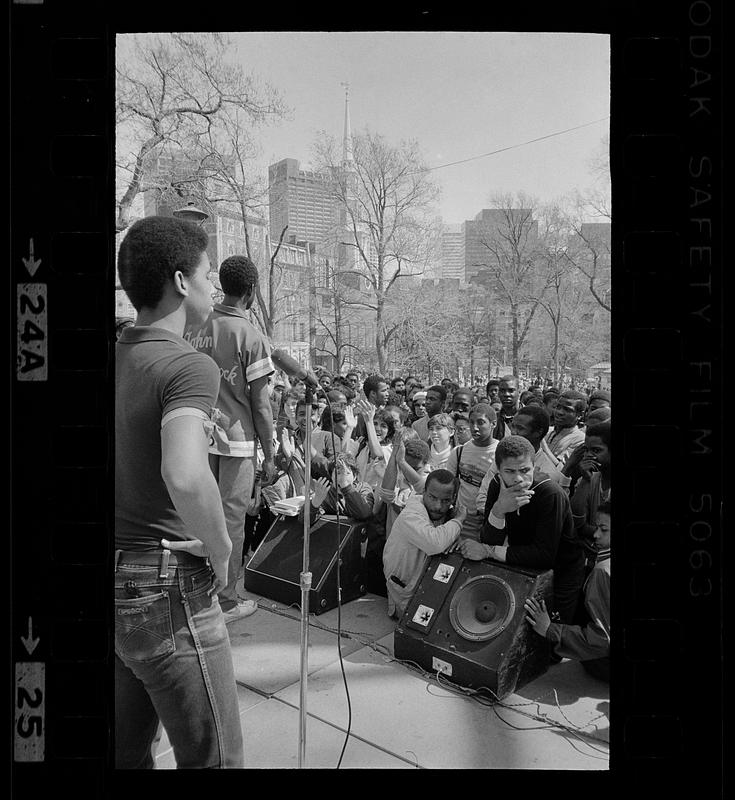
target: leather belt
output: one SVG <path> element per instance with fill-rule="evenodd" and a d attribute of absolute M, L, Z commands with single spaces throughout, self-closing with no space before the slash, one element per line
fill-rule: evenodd
<path fill-rule="evenodd" d="M 159 577 L 164 578 L 168 577 L 169 570 L 177 567 L 194 568 L 201 568 L 209 564 L 208 559 L 192 555 L 181 551 L 176 552 L 166 549 L 146 551 L 135 551 L 115 550 L 115 572 L 120 565 L 141 566 L 159 566 Z"/>

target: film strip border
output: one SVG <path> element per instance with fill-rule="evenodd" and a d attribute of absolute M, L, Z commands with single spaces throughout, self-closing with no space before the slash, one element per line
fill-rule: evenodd
<path fill-rule="evenodd" d="M 30 792 L 73 775 L 82 795 L 103 796 L 101 779 L 111 753 L 111 616 L 107 579 L 112 540 L 112 348 L 114 324 L 112 207 L 114 173 L 113 50 L 107 27 L 91 18 L 74 20 L 73 10 L 40 0 L 33 3 L 14 1 L 11 7 L 11 282 L 13 351 L 11 456 L 12 492 L 11 534 L 14 786 Z"/>
<path fill-rule="evenodd" d="M 616 390 L 615 462 L 616 524 L 613 589 L 613 680 L 611 688 L 611 770 L 624 786 L 673 788 L 694 763 L 702 791 L 721 782 L 722 424 L 722 3 L 708 1 L 620 3 L 615 10 L 571 4 L 520 21 L 494 9 L 493 29 L 611 32 L 613 210 L 613 360 Z M 79 795 L 108 796 L 112 746 L 112 606 L 107 588 L 112 540 L 113 473 L 111 376 L 114 310 L 113 57 L 115 24 L 91 14 L 70 22 L 69 9 L 52 11 L 53 2 L 14 2 L 11 8 L 11 340 L 17 356 L 12 383 L 12 654 L 14 665 L 15 736 L 27 739 L 14 758 L 17 786 L 73 774 Z M 478 30 L 477 18 L 442 17 L 431 8 L 389 27 Z M 292 18 L 293 29 L 308 28 L 317 20 Z M 155 30 L 154 8 L 140 17 Z M 131 19 L 142 10 L 132 2 L 124 10 Z M 171 29 L 171 16 L 158 29 Z"/>
<path fill-rule="evenodd" d="M 641 11 L 622 41 L 613 41 L 613 92 L 612 115 L 614 307 L 613 342 L 617 406 L 625 394 L 625 421 L 616 419 L 614 473 L 616 534 L 613 558 L 614 665 L 611 692 L 612 765 L 642 781 L 680 775 L 681 759 L 697 763 L 704 784 L 720 775 L 719 739 L 721 727 L 720 668 L 721 584 L 722 418 L 722 180 L 721 176 L 722 64 L 721 13 L 716 3 L 694 1 L 669 5 L 668 13 L 647 18 Z M 710 687 L 705 699 L 699 695 L 702 687 Z"/>

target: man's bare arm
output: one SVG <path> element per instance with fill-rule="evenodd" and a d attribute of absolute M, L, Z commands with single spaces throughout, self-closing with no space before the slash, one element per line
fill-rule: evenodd
<path fill-rule="evenodd" d="M 204 545 L 218 581 L 223 588 L 227 582 L 227 565 L 232 547 L 228 534 L 219 490 L 208 460 L 208 437 L 204 429 L 203 420 L 197 416 L 180 415 L 165 423 L 161 432 L 162 457 L 161 473 L 175 507 L 185 523 L 187 532 L 192 539 L 199 539 Z"/>

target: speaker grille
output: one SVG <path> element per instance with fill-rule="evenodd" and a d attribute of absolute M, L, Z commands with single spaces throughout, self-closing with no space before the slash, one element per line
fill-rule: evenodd
<path fill-rule="evenodd" d="M 457 633 L 464 638 L 471 641 L 487 641 L 499 635 L 508 625 L 514 616 L 516 607 L 514 593 L 510 585 L 502 578 L 492 575 L 480 575 L 469 580 L 455 592 L 450 604 L 449 613 L 450 622 Z"/>

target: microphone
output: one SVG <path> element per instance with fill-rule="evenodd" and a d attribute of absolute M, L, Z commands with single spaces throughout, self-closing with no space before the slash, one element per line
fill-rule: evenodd
<path fill-rule="evenodd" d="M 319 384 L 314 374 L 306 369 L 283 349 L 278 349 L 271 352 L 271 359 L 275 366 L 285 372 L 288 376 L 296 378 L 303 381 L 311 388 L 318 388 Z"/>

